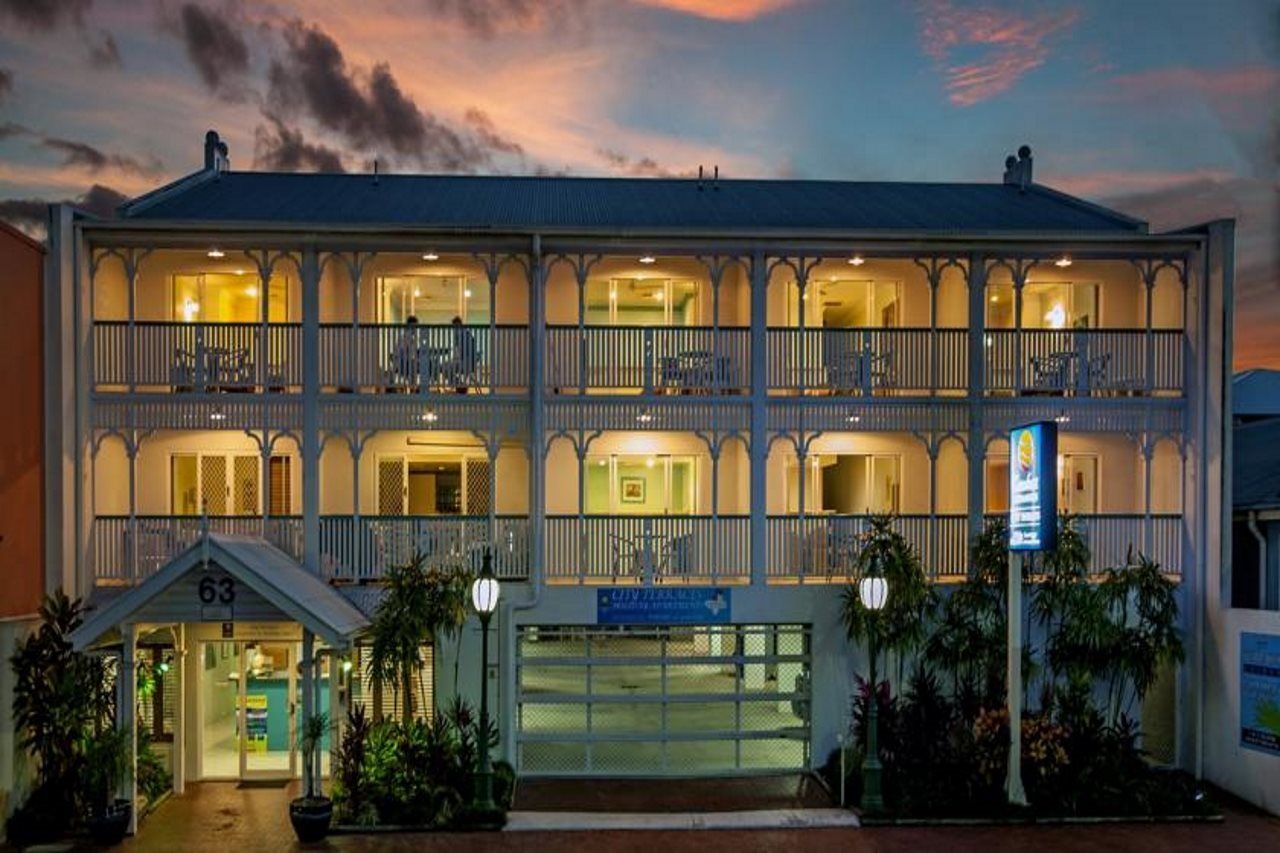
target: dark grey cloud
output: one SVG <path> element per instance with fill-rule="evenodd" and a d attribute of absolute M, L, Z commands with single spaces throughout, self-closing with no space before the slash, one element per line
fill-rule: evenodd
<path fill-rule="evenodd" d="M 456 21 L 473 34 L 487 39 L 504 32 L 542 29 L 552 24 L 562 27 L 582 21 L 581 11 L 585 0 L 436 0 L 431 4 L 435 13 Z"/>
<path fill-rule="evenodd" d="M 652 158 L 647 156 L 636 159 L 631 158 L 615 150 L 606 148 L 599 148 L 595 152 L 611 170 L 623 175 L 633 177 L 689 177 L 696 173 L 692 171 L 676 171 L 663 166 Z"/>
<path fill-rule="evenodd" d="M 14 91 L 14 76 L 12 71 L 8 68 L 0 67 L 0 102 L 2 102 Z"/>
<path fill-rule="evenodd" d="M 245 93 L 244 78 L 250 67 L 250 49 L 243 32 L 243 25 L 236 7 L 228 5 L 220 11 L 214 11 L 192 2 L 183 4 L 175 14 L 162 13 L 162 28 L 181 39 L 188 58 L 210 90 L 229 99 L 241 99 Z"/>
<path fill-rule="evenodd" d="M 109 168 L 142 176 L 156 176 L 163 168 L 159 161 L 152 159 L 144 161 L 127 155 L 109 153 L 83 142 L 56 137 L 42 136 L 39 143 L 42 147 L 63 157 L 60 165 L 85 168 L 94 171 L 98 171 Z"/>
<path fill-rule="evenodd" d="M 75 198 L 59 199 L 24 198 L 0 199 L 0 219 L 30 234 L 42 236 L 47 226 L 47 211 L 50 204 L 62 203 L 71 204 L 88 213 L 105 218 L 113 217 L 118 206 L 128 200 L 127 196 L 107 186 L 94 184 L 83 194 Z"/>
<path fill-rule="evenodd" d="M 64 25 L 84 26 L 85 16 L 93 5 L 93 0 L 0 0 L 0 17 L 6 18 L 30 31 L 37 32 L 50 32 Z"/>
<path fill-rule="evenodd" d="M 260 125 L 255 129 L 254 167 L 272 171 L 341 173 L 345 171 L 341 155 L 338 151 L 318 143 L 308 142 L 301 131 L 287 127 L 278 119 L 268 116 L 271 127 Z"/>
<path fill-rule="evenodd" d="M 268 73 L 269 87 L 267 102 L 273 115 L 283 118 L 305 115 L 324 129 L 340 134 L 349 145 L 364 152 L 391 156 L 402 162 L 411 162 L 428 169 L 455 172 L 473 172 L 493 168 L 495 154 L 510 154 L 514 144 L 504 139 L 485 117 L 482 127 L 453 125 L 420 108 L 402 89 L 386 63 L 379 63 L 367 72 L 347 65 L 343 52 L 335 40 L 318 27 L 294 21 L 283 27 L 284 54 L 272 62 Z"/>
<path fill-rule="evenodd" d="M 121 67 L 122 61 L 118 46 L 112 34 L 104 30 L 94 35 L 86 35 L 89 45 L 91 64 L 98 68 Z"/>
<path fill-rule="evenodd" d="M 490 117 L 483 111 L 476 108 L 470 108 L 465 115 L 465 120 L 484 146 L 493 151 L 511 154 L 523 157 L 525 151 L 521 145 L 501 135 Z"/>

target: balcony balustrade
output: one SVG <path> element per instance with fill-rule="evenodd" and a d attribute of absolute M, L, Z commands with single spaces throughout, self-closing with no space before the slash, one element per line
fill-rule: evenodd
<path fill-rule="evenodd" d="M 749 576 L 749 518 L 745 516 L 654 516 L 592 515 L 588 516 L 551 516 L 546 519 L 546 574 L 549 582 L 661 583 Z"/>
<path fill-rule="evenodd" d="M 547 365 L 547 385 L 555 392 L 598 389 L 607 391 L 628 390 L 644 393 L 745 393 L 750 387 L 749 329 L 698 327 L 551 326 L 546 329 Z"/>
<path fill-rule="evenodd" d="M 888 328 L 770 328 L 768 332 L 769 389 L 793 390 L 816 389 L 838 394 L 872 395 L 878 392 L 928 393 L 932 390 L 944 392 L 966 391 L 968 387 L 968 331 L 963 329 Z"/>
<path fill-rule="evenodd" d="M 400 392 L 496 389 L 517 389 L 527 387 L 529 379 L 529 337 L 527 326 L 378 325 L 323 324 L 319 330 L 319 380 L 321 387 L 348 390 Z"/>
<path fill-rule="evenodd" d="M 993 329 L 985 332 L 984 358 L 986 391 L 1000 393 L 1089 396 L 1116 396 L 1181 392 L 1183 385 L 1183 334 L 1179 331 L 1109 330 Z"/>
<path fill-rule="evenodd" d="M 96 582 L 135 584 L 153 574 L 199 539 L 205 519 L 195 516 L 96 516 L 92 530 L 92 553 Z M 211 516 L 206 519 L 211 532 L 263 537 L 295 559 L 302 558 L 302 516 Z"/>
<path fill-rule="evenodd" d="M 425 557 L 428 565 L 459 565 L 478 571 L 484 548 L 492 547 L 494 574 L 503 579 L 527 578 L 529 569 L 529 521 L 524 516 L 497 516 L 493 521 L 493 537 L 488 516 L 325 516 L 320 519 L 320 549 L 323 574 L 333 579 L 361 581 L 380 579 L 389 568 L 410 563 L 418 553 Z"/>
<path fill-rule="evenodd" d="M 93 324 L 93 372 L 95 388 L 146 389 L 162 388 L 174 392 L 224 392 L 285 391 L 300 388 L 302 381 L 301 325 L 290 324 L 147 322 L 99 321 Z"/>
<path fill-rule="evenodd" d="M 873 517 L 869 515 L 770 516 L 768 520 L 768 561 L 767 578 L 775 580 L 846 580 L 856 576 L 860 557 Z M 968 563 L 968 518 L 964 515 L 904 515 L 893 517 L 893 528 L 907 539 L 920 557 L 926 573 L 937 578 L 965 576 Z"/>

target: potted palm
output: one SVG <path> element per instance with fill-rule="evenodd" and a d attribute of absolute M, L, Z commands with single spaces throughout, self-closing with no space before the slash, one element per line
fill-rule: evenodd
<path fill-rule="evenodd" d="M 116 794 L 130 770 L 130 734 L 127 730 L 108 727 L 86 738 L 84 749 L 84 780 L 86 795 L 85 800 L 89 813 L 86 821 L 89 834 L 96 843 L 103 846 L 111 846 L 121 843 L 128 829 L 133 805 L 128 799 L 118 798 Z"/>
<path fill-rule="evenodd" d="M 316 771 L 315 756 L 329 728 L 329 717 L 327 713 L 316 713 L 306 720 L 299 731 L 299 750 L 302 754 L 304 795 L 290 803 L 290 819 L 296 835 L 301 843 L 320 842 L 326 835 L 332 820 L 333 804 L 330 798 L 323 796 L 319 775 Z"/>

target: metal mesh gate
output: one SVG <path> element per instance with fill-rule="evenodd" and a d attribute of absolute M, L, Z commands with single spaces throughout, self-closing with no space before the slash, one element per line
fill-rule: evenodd
<path fill-rule="evenodd" d="M 810 735 L 810 650 L 808 625 L 761 626 L 521 627 L 517 639 L 518 694 L 517 755 L 519 773 L 529 776 L 688 776 L 787 771 L 808 768 Z"/>

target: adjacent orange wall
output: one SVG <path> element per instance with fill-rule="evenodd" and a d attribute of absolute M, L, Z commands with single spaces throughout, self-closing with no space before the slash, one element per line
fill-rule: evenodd
<path fill-rule="evenodd" d="M 44 247 L 4 223 L 0 223 L 0 418 L 0 618 L 32 614 L 38 609 L 44 590 L 43 467 L 42 278 Z"/>

